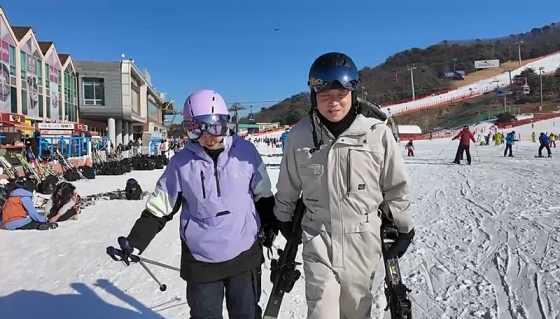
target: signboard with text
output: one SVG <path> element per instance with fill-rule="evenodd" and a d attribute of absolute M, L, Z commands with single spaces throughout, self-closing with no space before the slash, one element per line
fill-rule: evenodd
<path fill-rule="evenodd" d="M 500 61 L 497 59 L 493 59 L 491 60 L 483 60 L 475 61 L 474 64 L 475 69 L 481 69 L 494 68 L 498 68 L 500 65 Z"/>

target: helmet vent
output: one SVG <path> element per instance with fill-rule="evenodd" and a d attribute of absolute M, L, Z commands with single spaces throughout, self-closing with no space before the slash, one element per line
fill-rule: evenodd
<path fill-rule="evenodd" d="M 214 106 L 212 106 L 212 108 L 211 111 L 212 109 L 211 113 L 214 113 Z"/>

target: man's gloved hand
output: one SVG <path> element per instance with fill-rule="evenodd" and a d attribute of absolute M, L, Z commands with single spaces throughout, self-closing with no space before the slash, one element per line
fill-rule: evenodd
<path fill-rule="evenodd" d="M 287 241 L 292 235 L 292 232 L 293 224 L 291 221 L 285 222 L 281 222 L 279 221 L 277 225 L 278 230 Z"/>
<path fill-rule="evenodd" d="M 113 260 L 118 261 L 122 261 L 128 267 L 130 263 L 139 261 L 139 256 L 133 255 L 134 249 L 126 237 L 121 236 L 117 239 L 120 249 L 113 247 L 114 246 L 107 247 L 106 252 Z"/>
<path fill-rule="evenodd" d="M 405 254 L 415 235 L 415 232 L 413 228 L 409 233 L 399 233 L 399 235 L 398 240 L 393 243 L 388 251 L 387 250 L 386 256 L 389 260 L 396 257 L 400 258 Z"/>

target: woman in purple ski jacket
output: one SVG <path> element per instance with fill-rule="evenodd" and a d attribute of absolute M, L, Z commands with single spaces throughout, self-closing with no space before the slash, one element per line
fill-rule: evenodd
<path fill-rule="evenodd" d="M 222 318 L 222 303 L 225 295 L 229 317 L 233 319 L 261 319 L 261 310 L 258 304 L 261 292 L 261 265 L 264 259 L 259 233 L 263 224 L 274 225 L 276 220 L 273 214 L 274 199 L 268 174 L 262 159 L 254 145 L 235 134 L 230 134 L 228 109 L 222 97 L 213 90 L 201 90 L 190 95 L 183 106 L 184 127 L 189 139 L 185 149 L 174 155 L 156 185 L 155 189 L 147 200 L 146 207 L 126 238 L 120 238 L 119 243 L 127 259 L 135 252 L 142 253 L 156 235 L 175 214 L 180 213 L 180 234 L 182 247 L 181 276 L 187 283 L 187 301 L 192 319 L 207 318 Z"/>

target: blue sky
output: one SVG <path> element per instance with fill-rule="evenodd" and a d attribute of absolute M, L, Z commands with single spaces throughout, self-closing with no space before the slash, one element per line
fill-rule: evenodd
<path fill-rule="evenodd" d="M 58 52 L 71 54 L 74 60 L 118 61 L 123 52 L 140 67 L 149 69 L 154 86 L 181 105 L 188 94 L 196 89 L 211 88 L 221 92 L 227 102 L 240 102 L 247 106 L 253 105 L 255 111 L 306 89 L 307 73 L 310 65 L 317 56 L 328 51 L 342 51 L 351 56 L 359 67 L 377 65 L 396 52 L 413 47 L 425 47 L 439 41 L 496 37 L 528 31 L 533 28 L 560 21 L 560 0 L 537 0 L 531 1 L 447 0 L 349 0 L 345 1 L 287 0 L 268 1 L 244 0 L 233 1 L 203 0 L 49 0 L 3 0 L 2 5 L 12 25 L 29 25 L 33 27 L 39 40 L 55 42 Z"/>

